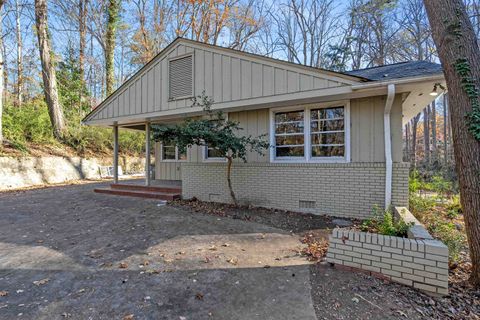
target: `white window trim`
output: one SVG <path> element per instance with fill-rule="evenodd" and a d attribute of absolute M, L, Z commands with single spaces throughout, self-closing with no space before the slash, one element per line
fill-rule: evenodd
<path fill-rule="evenodd" d="M 179 157 L 179 151 L 177 146 L 175 146 L 175 159 L 164 159 L 163 149 L 164 145 L 163 143 L 160 143 L 160 161 L 163 162 L 188 162 L 189 158 L 189 153 L 187 149 L 186 156 L 187 158 L 184 160 L 180 160 Z"/>
<path fill-rule="evenodd" d="M 273 163 L 347 163 L 351 162 L 350 142 L 351 138 L 350 133 L 350 100 L 341 100 L 331 102 L 291 106 L 287 107 L 271 108 L 270 111 L 270 116 L 269 141 L 271 146 L 270 151 L 270 162 Z M 310 111 L 313 109 L 334 107 L 337 106 L 344 106 L 344 111 L 345 153 L 345 157 L 311 157 L 311 142 Z M 292 111 L 304 111 L 304 157 L 286 157 L 276 158 L 275 155 L 276 150 L 275 143 L 275 114 L 279 112 Z"/>
<path fill-rule="evenodd" d="M 168 97 L 168 101 L 173 101 L 193 98 L 195 95 L 195 56 L 193 52 L 189 52 L 191 53 L 187 53 L 173 57 L 167 59 L 167 83 Z M 188 57 L 189 56 L 193 57 L 192 58 L 192 93 L 193 94 L 184 96 L 176 97 L 170 97 L 170 62 L 176 60 L 177 60 Z"/>
<path fill-rule="evenodd" d="M 208 157 L 208 153 L 207 151 L 208 145 L 207 147 L 206 145 L 202 147 L 203 159 L 204 162 L 225 162 L 227 161 L 226 157 Z"/>

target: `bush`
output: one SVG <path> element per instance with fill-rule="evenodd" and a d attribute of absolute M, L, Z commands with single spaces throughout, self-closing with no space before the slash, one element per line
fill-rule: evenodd
<path fill-rule="evenodd" d="M 19 108 L 7 103 L 4 109 L 3 119 L 4 135 L 5 139 L 12 143 L 13 146 L 22 151 L 27 151 L 26 146 L 27 142 L 42 144 L 57 144 L 57 143 L 53 136 L 47 108 L 43 100 L 35 99 L 24 104 Z"/>
<path fill-rule="evenodd" d="M 466 246 L 466 235 L 458 230 L 457 229 L 454 223 L 445 221 L 437 217 L 435 217 L 427 224 L 427 228 L 432 235 L 436 238 L 440 239 L 448 247 L 449 251 L 449 257 L 450 263 L 455 263 L 459 261 L 460 253 L 462 249 Z"/>
<path fill-rule="evenodd" d="M 375 232 L 384 235 L 403 237 L 406 237 L 408 233 L 408 229 L 414 224 L 412 223 L 406 223 L 403 219 L 399 219 L 399 221 L 395 222 L 392 212 L 388 210 L 382 213 L 382 212 L 378 207 L 374 207 L 373 212 L 373 217 L 363 222 L 361 226 L 362 231 Z"/>

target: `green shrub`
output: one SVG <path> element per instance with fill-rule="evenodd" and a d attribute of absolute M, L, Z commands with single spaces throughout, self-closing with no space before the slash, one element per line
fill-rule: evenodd
<path fill-rule="evenodd" d="M 373 209 L 373 217 L 364 221 L 361 226 L 362 231 L 376 232 L 383 235 L 395 236 L 402 237 L 406 237 L 409 229 L 414 223 L 407 223 L 401 219 L 396 222 L 391 211 L 389 210 L 382 212 L 376 205 Z"/>
<path fill-rule="evenodd" d="M 466 245 L 466 235 L 457 229 L 454 223 L 445 221 L 435 216 L 434 220 L 428 223 L 427 228 L 432 235 L 436 238 L 440 239 L 448 247 L 449 251 L 449 260 L 454 263 L 459 261 L 460 252 Z"/>
<path fill-rule="evenodd" d="M 40 144 L 57 144 L 57 143 L 52 134 L 52 129 L 46 105 L 41 99 L 35 99 L 19 107 L 7 104 L 4 109 L 3 119 L 4 135 L 5 139 L 11 142 L 13 146 L 20 150 L 25 149 L 26 151 L 26 143 L 28 142 Z"/>
<path fill-rule="evenodd" d="M 446 207 L 447 213 L 447 217 L 451 219 L 457 218 L 462 212 L 462 209 L 460 201 L 460 195 L 454 195 L 451 200 L 451 201 Z"/>

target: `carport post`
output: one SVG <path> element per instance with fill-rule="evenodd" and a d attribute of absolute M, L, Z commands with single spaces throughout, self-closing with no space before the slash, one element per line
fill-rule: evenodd
<path fill-rule="evenodd" d="M 150 135 L 150 122 L 147 121 L 145 124 L 146 148 L 145 167 L 145 184 L 146 186 L 150 186 L 150 156 L 151 152 Z"/>
<path fill-rule="evenodd" d="M 118 127 L 117 123 L 115 123 L 113 128 L 114 134 L 114 147 L 113 166 L 113 173 L 114 183 L 117 184 L 118 182 L 118 154 L 119 150 L 118 137 Z"/>

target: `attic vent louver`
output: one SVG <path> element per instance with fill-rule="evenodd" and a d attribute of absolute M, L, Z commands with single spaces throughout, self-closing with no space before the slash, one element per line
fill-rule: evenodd
<path fill-rule="evenodd" d="M 193 96 L 193 56 L 189 55 L 178 59 L 170 60 L 169 65 L 169 98 L 172 99 L 187 98 Z"/>

